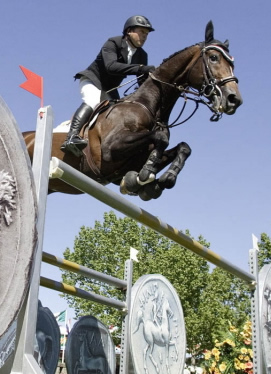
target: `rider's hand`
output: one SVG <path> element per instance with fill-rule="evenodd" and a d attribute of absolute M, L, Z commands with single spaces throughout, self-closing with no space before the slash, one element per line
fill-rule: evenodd
<path fill-rule="evenodd" d="M 141 65 L 139 69 L 139 73 L 140 75 L 143 74 L 148 74 L 148 73 L 153 71 L 155 70 L 155 66 L 149 65 L 147 66 Z"/>

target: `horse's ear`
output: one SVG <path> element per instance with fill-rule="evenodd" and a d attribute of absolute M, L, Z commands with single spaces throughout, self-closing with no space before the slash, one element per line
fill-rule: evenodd
<path fill-rule="evenodd" d="M 205 34 L 205 41 L 207 45 L 209 43 L 212 42 L 213 39 L 214 41 L 214 29 L 212 21 L 210 20 L 207 25 L 206 27 Z"/>
<path fill-rule="evenodd" d="M 229 40 L 227 40 L 229 39 L 225 40 L 224 44 L 227 49 L 229 49 Z"/>

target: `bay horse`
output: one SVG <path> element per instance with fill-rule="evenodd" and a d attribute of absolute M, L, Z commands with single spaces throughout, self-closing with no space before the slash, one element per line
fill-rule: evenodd
<path fill-rule="evenodd" d="M 229 43 L 227 39 L 224 43 L 214 38 L 214 30 L 212 20 L 207 25 L 205 31 L 205 41 L 193 45 L 173 54 L 162 62 L 135 92 L 111 105 L 100 113 L 94 125 L 90 127 L 85 127 L 83 137 L 88 140 L 88 145 L 80 157 L 62 153 L 60 147 L 66 137 L 66 133 L 54 133 L 52 143 L 52 156 L 56 157 L 93 179 L 104 185 L 111 183 L 119 185 L 122 194 L 139 195 L 141 199 L 146 201 L 160 196 L 163 190 L 172 188 L 176 183 L 177 178 L 191 152 L 189 145 L 183 141 L 172 149 L 168 149 L 170 132 L 169 117 L 177 99 L 181 96 L 186 99 L 189 94 L 193 95 L 194 100 L 206 104 L 213 113 L 211 120 L 218 120 L 223 113 L 232 115 L 243 102 L 239 91 L 237 78 L 233 74 L 234 60 L 229 53 Z M 50 179 L 48 192 L 60 192 L 74 194 L 83 193 L 73 187 L 58 179 Z M 33 155 L 35 131 L 23 133 L 31 160 Z M 158 179 L 156 175 L 169 165 L 169 167 Z"/>

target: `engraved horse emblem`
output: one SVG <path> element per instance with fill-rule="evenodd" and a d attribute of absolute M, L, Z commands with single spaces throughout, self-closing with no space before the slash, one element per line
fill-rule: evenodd
<path fill-rule="evenodd" d="M 144 369 L 146 374 L 149 373 L 147 365 L 147 353 L 155 368 L 157 374 L 160 372 L 159 366 L 157 360 L 159 360 L 161 366 L 163 363 L 163 359 L 165 359 L 167 374 L 170 374 L 169 355 L 169 346 L 175 346 L 175 360 L 178 361 L 178 352 L 176 343 L 176 339 L 172 339 L 172 337 L 169 320 L 174 314 L 169 304 L 169 301 L 162 295 L 159 302 L 159 296 L 157 293 L 152 300 L 153 303 L 148 314 L 147 308 L 139 310 L 137 314 L 136 328 L 133 332 L 133 334 L 137 332 L 142 322 L 143 324 L 143 332 L 144 338 L 147 343 L 146 347 L 144 349 Z M 154 355 L 154 351 L 155 345 L 159 347 L 164 347 L 164 355 Z"/>
<path fill-rule="evenodd" d="M 264 296 L 267 301 L 267 313 L 265 317 L 266 317 L 266 322 L 264 325 L 264 326 L 267 330 L 268 341 L 270 342 L 271 340 L 271 290 L 267 287 L 264 292 Z"/>
<path fill-rule="evenodd" d="M 107 365 L 106 358 L 105 356 L 97 355 L 93 355 L 90 350 L 87 337 L 88 333 L 86 332 L 87 333 L 79 334 L 79 341 L 81 342 L 80 349 L 80 353 L 79 362 L 77 362 L 76 373 L 86 372 L 96 374 L 106 374 L 107 372 Z"/>

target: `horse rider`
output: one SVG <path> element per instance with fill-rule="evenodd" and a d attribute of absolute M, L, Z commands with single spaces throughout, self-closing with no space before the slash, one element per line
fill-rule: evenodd
<path fill-rule="evenodd" d="M 149 33 L 154 30 L 149 20 L 145 16 L 137 15 L 128 18 L 124 25 L 123 31 L 123 35 L 109 38 L 104 44 L 96 58 L 86 70 L 81 71 L 74 76 L 75 79 L 80 79 L 79 84 L 82 99 L 82 103 L 73 116 L 69 132 L 65 141 L 60 148 L 64 153 L 71 152 L 78 156 L 78 149 L 80 151 L 86 147 L 87 141 L 82 139 L 79 135 L 80 130 L 89 119 L 95 107 L 103 100 L 116 100 L 120 98 L 117 89 L 121 82 L 128 75 L 134 75 L 139 76 L 147 74 L 156 68 L 148 64 L 148 56 L 142 47 L 146 41 Z M 111 92 L 106 92 L 114 88 Z"/>

